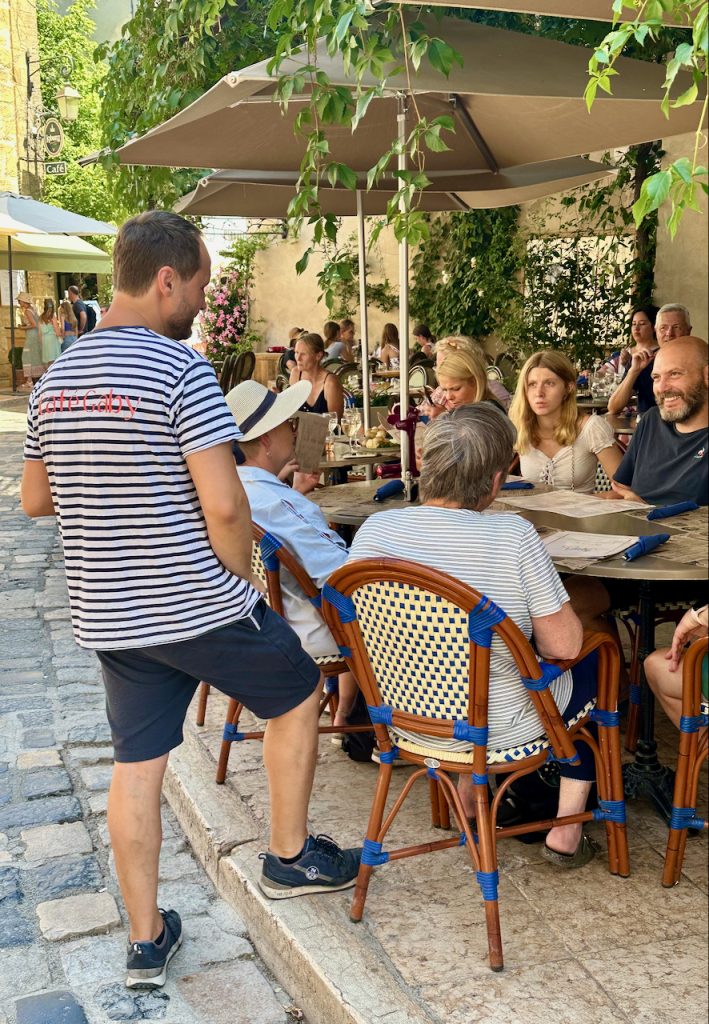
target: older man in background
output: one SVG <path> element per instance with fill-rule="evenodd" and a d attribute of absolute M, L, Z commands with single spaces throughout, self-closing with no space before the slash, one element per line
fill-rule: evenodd
<path fill-rule="evenodd" d="M 608 412 L 614 414 L 621 414 L 623 410 L 632 400 L 635 393 L 639 395 L 639 412 L 647 411 L 642 402 L 652 405 L 651 383 L 648 378 L 651 374 L 657 348 L 648 349 L 637 346 L 632 350 L 632 358 L 623 379 L 608 401 Z M 692 331 L 689 311 L 686 306 L 676 303 L 669 303 L 662 306 L 657 313 L 654 326 L 656 340 L 659 347 L 667 342 L 676 338 L 690 336 Z"/>

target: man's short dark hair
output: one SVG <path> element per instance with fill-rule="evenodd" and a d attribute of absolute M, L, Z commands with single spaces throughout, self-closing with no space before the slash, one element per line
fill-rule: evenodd
<path fill-rule="evenodd" d="M 113 251 L 113 280 L 115 289 L 134 296 L 142 295 L 148 290 L 161 267 L 171 266 L 182 280 L 191 279 L 199 269 L 201 261 L 200 232 L 194 225 L 176 214 L 165 211 L 148 211 L 135 216 L 124 223 L 119 231 Z"/>
<path fill-rule="evenodd" d="M 79 288 L 75 285 L 70 285 L 67 290 L 70 293 L 74 293 L 79 299 L 80 293 Z"/>

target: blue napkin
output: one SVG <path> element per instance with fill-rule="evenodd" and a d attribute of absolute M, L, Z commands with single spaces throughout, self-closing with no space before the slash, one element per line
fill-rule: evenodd
<path fill-rule="evenodd" d="M 404 482 L 400 479 L 393 479 L 378 488 L 373 497 L 373 501 L 381 502 L 389 498 L 403 493 L 405 489 Z"/>
<path fill-rule="evenodd" d="M 657 534 L 648 536 L 639 537 L 637 542 L 628 548 L 623 555 L 624 559 L 630 561 L 642 556 L 648 553 L 666 542 L 670 539 L 670 534 Z"/>
<path fill-rule="evenodd" d="M 701 506 L 689 500 L 673 504 L 652 509 L 645 517 L 649 520 L 655 520 L 662 519 L 697 509 Z"/>
<path fill-rule="evenodd" d="M 534 489 L 534 484 L 527 481 L 507 481 L 502 485 L 501 490 L 523 490 Z"/>

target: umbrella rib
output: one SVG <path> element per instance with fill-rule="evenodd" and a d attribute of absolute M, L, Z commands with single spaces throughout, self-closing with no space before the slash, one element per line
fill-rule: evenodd
<path fill-rule="evenodd" d="M 463 104 L 461 97 L 454 92 L 451 96 L 451 106 L 468 135 L 478 148 L 489 170 L 494 173 L 498 173 L 500 168 L 484 138 L 479 130 L 470 114 Z"/>

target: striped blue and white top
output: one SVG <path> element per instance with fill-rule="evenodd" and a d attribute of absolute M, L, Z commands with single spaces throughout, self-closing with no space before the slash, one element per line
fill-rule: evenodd
<path fill-rule="evenodd" d="M 248 615 L 260 596 L 248 582 L 229 573 L 218 560 L 209 543 L 204 516 L 185 457 L 241 436 L 208 361 L 185 345 L 141 327 L 121 327 L 95 331 L 81 338 L 54 362 L 30 394 L 25 458 L 45 461 L 63 543 L 73 628 L 78 645 L 99 650 L 134 648 L 186 640 Z"/>
<path fill-rule="evenodd" d="M 355 535 L 348 561 L 366 558 L 386 557 L 407 559 L 445 572 L 481 592 L 494 601 L 517 625 L 528 639 L 532 636 L 532 618 L 550 615 L 560 610 L 569 597 L 547 552 L 533 526 L 519 516 L 506 514 L 482 514 L 471 510 L 414 506 L 406 508 L 386 510 L 369 517 Z M 514 662 L 505 645 L 496 637 L 492 637 L 488 720 L 490 747 L 512 747 L 538 738 L 544 731 Z M 561 712 L 565 709 L 571 697 L 572 683 L 570 671 L 551 683 L 550 689 Z"/>

